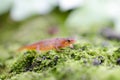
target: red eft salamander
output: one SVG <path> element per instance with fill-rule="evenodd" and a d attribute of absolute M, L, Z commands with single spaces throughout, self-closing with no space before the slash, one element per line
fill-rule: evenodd
<path fill-rule="evenodd" d="M 25 49 L 28 50 L 32 50 L 43 51 L 54 50 L 52 49 L 59 50 L 61 48 L 68 47 L 66 46 L 71 46 L 72 48 L 72 45 L 75 41 L 75 39 L 71 38 L 52 38 L 54 39 L 49 39 L 43 40 L 39 42 L 29 45 L 23 47 L 18 50 L 20 51 Z"/>

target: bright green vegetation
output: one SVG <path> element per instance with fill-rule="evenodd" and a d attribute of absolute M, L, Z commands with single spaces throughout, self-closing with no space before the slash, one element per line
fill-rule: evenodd
<path fill-rule="evenodd" d="M 65 37 L 69 36 L 69 31 L 70 33 L 74 32 L 73 33 L 76 31 L 71 31 L 70 27 L 69 29 L 63 26 L 61 22 L 65 19 L 59 19 L 55 16 L 56 17 L 50 16 L 49 15 L 45 17 L 39 17 L 31 19 L 30 20 L 16 23 L 14 22 L 10 22 L 6 17 L 6 20 L 2 20 L 6 22 L 7 23 L 0 23 L 5 27 L 1 27 L 0 42 L 1 43 L 0 48 L 0 76 L 1 80 L 120 80 L 120 75 L 119 77 L 120 71 L 120 46 L 119 48 L 120 42 L 113 40 L 107 40 L 98 34 L 98 31 L 90 31 L 83 33 L 81 33 L 77 32 L 78 36 L 78 40 L 76 44 L 74 44 L 74 48 L 70 48 L 68 47 L 64 48 L 59 51 L 52 50 L 47 52 L 41 52 L 41 53 L 34 51 L 17 52 L 16 50 L 20 47 L 26 44 L 29 44 L 45 38 L 57 37 L 60 36 Z M 55 24 L 60 29 L 59 33 L 50 36 L 46 29 L 49 27 L 54 25 Z M 51 19 L 48 22 L 47 19 Z M 56 20 L 60 23 L 55 22 Z"/>
<path fill-rule="evenodd" d="M 119 61 L 120 53 L 120 49 L 115 50 L 107 48 L 108 47 L 96 47 L 90 44 L 84 43 L 80 44 L 75 44 L 73 49 L 67 48 L 61 49 L 61 51 L 50 51 L 46 52 L 38 53 L 34 51 L 28 51 L 21 53 L 20 53 L 19 57 L 16 58 L 13 64 L 12 63 L 8 71 L 4 74 L 3 74 L 1 78 L 11 80 L 33 80 L 33 79 L 37 80 L 41 79 L 42 80 L 47 80 L 51 79 L 60 80 L 79 80 L 77 79 L 84 80 L 94 80 L 98 79 L 103 80 L 113 80 L 120 79 L 119 77 L 120 71 L 119 72 L 120 59 Z"/>

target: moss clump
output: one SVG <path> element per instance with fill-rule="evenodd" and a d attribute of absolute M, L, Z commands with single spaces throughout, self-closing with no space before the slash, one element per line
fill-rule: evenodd
<path fill-rule="evenodd" d="M 34 51 L 30 52 L 29 50 L 28 52 L 26 52 L 20 56 L 16 62 L 11 66 L 10 72 L 21 73 L 19 72 L 24 72 L 29 70 L 33 60 L 35 58 L 36 54 L 36 52 Z"/>
<path fill-rule="evenodd" d="M 116 58 L 120 58 L 120 48 L 119 48 L 113 52 L 115 53 L 114 56 Z"/>
<path fill-rule="evenodd" d="M 120 49 L 119 47 L 116 51 L 115 49 L 113 56 L 115 60 L 114 63 L 115 61 L 117 65 L 120 65 Z"/>
<path fill-rule="evenodd" d="M 110 75 L 114 74 L 114 70 L 116 71 L 118 67 L 119 61 L 119 56 L 117 55 L 119 52 L 118 50 L 110 49 L 106 47 L 97 47 L 91 44 L 81 43 L 80 45 L 79 43 L 74 45 L 74 48 L 64 48 L 59 51 L 54 51 L 52 50 L 47 52 L 43 52 L 39 53 L 35 51 L 28 51 L 22 54 L 17 58 L 15 63 L 12 64 L 9 72 L 7 76 L 6 73 L 2 79 L 6 79 L 15 80 L 23 79 L 27 80 L 25 76 L 25 75 L 29 77 L 27 78 L 30 80 L 32 80 L 34 76 L 36 80 L 40 80 L 38 78 L 42 79 L 42 80 L 46 79 L 47 80 L 51 78 L 54 79 L 61 80 L 79 80 L 77 79 L 84 80 L 93 80 L 97 75 L 100 80 L 101 79 L 107 80 L 110 76 Z M 103 73 L 100 71 L 106 71 L 107 76 L 104 77 L 106 78 L 101 78 L 103 77 L 98 75 L 98 74 Z M 110 74 L 108 73 L 112 71 L 113 71 L 113 73 Z M 119 72 L 119 71 L 117 72 L 118 74 Z M 28 78 L 31 77 L 31 79 Z"/>

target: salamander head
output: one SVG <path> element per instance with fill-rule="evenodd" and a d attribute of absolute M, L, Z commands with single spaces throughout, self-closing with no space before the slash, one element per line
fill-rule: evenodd
<path fill-rule="evenodd" d="M 75 39 L 72 39 L 68 38 L 64 40 L 63 39 L 61 46 L 64 47 L 69 46 L 74 43 L 75 43 Z"/>

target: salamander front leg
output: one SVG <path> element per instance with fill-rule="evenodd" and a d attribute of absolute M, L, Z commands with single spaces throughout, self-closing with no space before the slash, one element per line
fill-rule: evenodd
<path fill-rule="evenodd" d="M 60 50 L 56 45 L 55 48 L 57 51 L 61 51 Z"/>
<path fill-rule="evenodd" d="M 72 50 L 74 48 L 73 44 L 70 44 L 69 48 L 70 47 Z"/>

